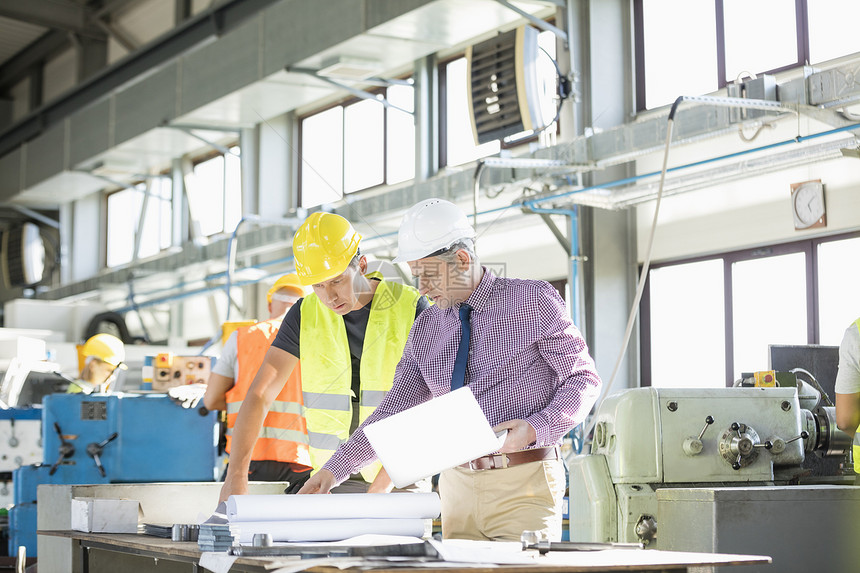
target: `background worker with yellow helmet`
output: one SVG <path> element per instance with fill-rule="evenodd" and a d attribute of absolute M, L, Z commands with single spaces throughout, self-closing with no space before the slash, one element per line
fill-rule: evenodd
<path fill-rule="evenodd" d="M 305 295 L 305 288 L 294 273 L 279 277 L 267 293 L 268 319 L 255 324 L 241 327 L 230 334 L 210 375 L 203 400 L 208 410 L 227 410 L 226 452 L 230 455 L 232 448 L 232 433 L 236 418 L 251 383 L 277 333 L 286 312 Z M 255 481 L 289 481 L 288 491 L 297 491 L 310 475 L 310 461 L 306 426 L 302 410 L 302 395 L 300 371 L 298 365 L 277 396 L 265 418 L 255 443 L 249 468 L 249 479 Z"/>
<path fill-rule="evenodd" d="M 255 441 L 270 406 L 301 358 L 303 396 L 312 465 L 315 471 L 375 408 L 390 387 L 413 321 L 430 304 L 414 288 L 367 276 L 367 259 L 359 253 L 360 236 L 345 218 L 329 213 L 313 213 L 299 228 L 293 240 L 296 272 L 303 285 L 312 286 L 313 292 L 291 308 L 253 381 L 240 410 L 233 430 L 231 459 L 221 494 L 221 502 L 230 495 L 248 493 L 248 471 Z M 338 491 L 359 491 L 380 492 L 390 490 L 392 484 L 380 465 L 349 481 Z"/>
<path fill-rule="evenodd" d="M 118 369 L 128 369 L 124 363 L 125 357 L 124 343 L 118 338 L 110 334 L 100 333 L 89 338 L 80 349 L 80 356 L 84 359 L 79 378 L 70 383 L 67 393 L 88 393 L 106 391 L 116 379 Z"/>

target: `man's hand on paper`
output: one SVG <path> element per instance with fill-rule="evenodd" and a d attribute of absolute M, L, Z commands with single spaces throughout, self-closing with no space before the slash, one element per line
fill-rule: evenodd
<path fill-rule="evenodd" d="M 330 493 L 331 489 L 336 485 L 334 476 L 331 471 L 325 469 L 321 469 L 310 477 L 304 485 L 298 492 L 298 494 L 325 494 Z"/>
<path fill-rule="evenodd" d="M 536 431 L 527 421 L 517 419 L 504 422 L 493 427 L 493 431 L 497 433 L 506 430 L 508 431 L 503 447 L 498 451 L 501 453 L 508 453 L 518 451 L 525 448 L 536 441 Z"/>
<path fill-rule="evenodd" d="M 244 495 L 248 494 L 248 480 L 247 475 L 235 475 L 228 470 L 225 480 L 220 493 L 219 503 L 225 502 L 230 495 Z"/>

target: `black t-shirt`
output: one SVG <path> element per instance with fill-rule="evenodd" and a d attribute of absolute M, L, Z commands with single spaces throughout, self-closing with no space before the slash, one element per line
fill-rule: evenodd
<path fill-rule="evenodd" d="M 357 426 L 358 412 L 357 404 L 360 393 L 360 364 L 365 334 L 369 318 L 371 304 L 367 304 L 361 308 L 350 312 L 343 316 L 351 358 L 352 367 L 353 419 L 350 430 L 350 435 Z M 277 335 L 271 345 L 289 353 L 296 357 L 300 358 L 300 339 L 301 305 L 304 299 L 300 299 L 290 309 L 284 318 Z M 429 307 L 429 302 L 425 296 L 421 296 L 418 300 L 416 307 L 416 317 L 424 310 Z"/>

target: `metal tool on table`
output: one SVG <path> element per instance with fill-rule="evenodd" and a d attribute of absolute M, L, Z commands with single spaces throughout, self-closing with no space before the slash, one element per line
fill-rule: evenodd
<path fill-rule="evenodd" d="M 567 542 L 561 541 L 557 542 L 551 541 L 546 538 L 538 531 L 533 531 L 525 530 L 521 535 L 521 539 L 523 550 L 538 550 L 541 556 L 551 551 L 594 551 L 610 549 L 641 549 L 645 546 L 641 543 L 591 542 Z"/>
<path fill-rule="evenodd" d="M 171 541 L 197 541 L 200 527 L 196 524 L 174 524 L 171 529 Z"/>

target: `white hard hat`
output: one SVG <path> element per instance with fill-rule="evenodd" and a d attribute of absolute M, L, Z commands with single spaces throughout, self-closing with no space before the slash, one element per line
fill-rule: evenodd
<path fill-rule="evenodd" d="M 461 239 L 474 239 L 476 235 L 475 229 L 468 221 L 466 214 L 454 204 L 443 199 L 433 198 L 419 202 L 407 211 L 400 226 L 398 236 L 398 255 L 393 261 L 397 263 L 422 259 L 449 247 Z"/>

